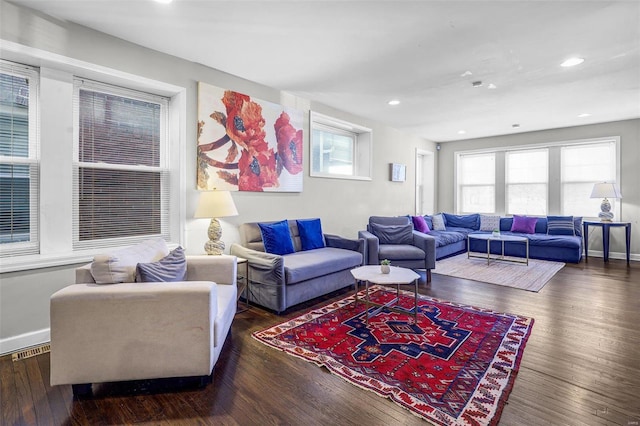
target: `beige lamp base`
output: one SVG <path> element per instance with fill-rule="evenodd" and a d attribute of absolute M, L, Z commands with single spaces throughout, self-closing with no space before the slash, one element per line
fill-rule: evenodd
<path fill-rule="evenodd" d="M 209 241 L 206 242 L 204 246 L 205 252 L 209 255 L 222 255 L 224 252 L 225 244 L 220 239 L 222 235 L 222 231 L 221 226 L 219 222 L 216 218 L 212 218 L 208 229 L 208 233 Z"/>

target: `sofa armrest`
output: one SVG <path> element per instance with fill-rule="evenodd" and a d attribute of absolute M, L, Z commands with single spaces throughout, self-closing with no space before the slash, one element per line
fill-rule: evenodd
<path fill-rule="evenodd" d="M 326 245 L 328 247 L 338 248 L 350 250 L 360 252 L 363 256 L 363 260 L 365 257 L 366 243 L 363 238 L 353 239 L 348 239 L 337 235 L 329 234 L 324 234 Z"/>
<path fill-rule="evenodd" d="M 425 252 L 425 265 L 427 270 L 435 268 L 436 250 L 435 243 L 435 238 L 426 234 L 413 230 L 413 245 L 419 248 Z"/>
<path fill-rule="evenodd" d="M 370 265 L 375 265 L 379 264 L 378 252 L 379 250 L 379 239 L 375 235 L 368 231 L 359 231 L 357 236 L 365 241 L 365 248 L 366 250 L 365 255 L 365 259 L 364 263 Z"/>
<path fill-rule="evenodd" d="M 209 281 L 190 282 L 140 283 L 124 283 L 108 285 L 88 284 L 77 284 L 66 287 L 53 294 L 50 301 L 51 341 L 51 385 L 76 384 L 169 377 L 209 375 L 213 367 L 214 321 L 218 314 L 217 285 Z"/>
<path fill-rule="evenodd" d="M 187 263 L 187 281 L 212 281 L 218 284 L 235 285 L 237 280 L 237 260 L 235 256 L 192 255 L 186 257 Z"/>
<path fill-rule="evenodd" d="M 284 261 L 283 256 L 276 255 L 247 248 L 235 243 L 231 247 L 230 251 L 232 255 L 247 259 L 249 268 L 249 276 L 251 284 L 279 285 L 284 286 L 285 284 Z"/>

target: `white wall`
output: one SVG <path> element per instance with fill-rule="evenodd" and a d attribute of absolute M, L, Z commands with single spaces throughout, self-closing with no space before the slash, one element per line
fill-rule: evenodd
<path fill-rule="evenodd" d="M 179 196 L 184 198 L 186 220 L 184 224 L 184 241 L 178 241 L 191 253 L 200 253 L 206 239 L 207 220 L 192 220 L 198 193 L 196 189 L 196 161 L 197 85 L 199 81 L 245 93 L 253 97 L 306 110 L 310 109 L 371 128 L 374 140 L 372 182 L 315 178 L 308 176 L 309 150 L 308 131 L 304 132 L 305 172 L 303 193 L 233 193 L 240 215 L 223 221 L 223 238 L 228 246 L 238 239 L 237 224 L 249 221 L 310 217 L 321 217 L 325 232 L 355 237 L 358 230 L 363 228 L 369 215 L 391 215 L 412 213 L 414 209 L 415 148 L 435 151 L 435 144 L 422 139 L 340 111 L 194 63 L 156 52 L 71 23 L 61 21 L 0 0 L 0 39 L 34 49 L 158 81 L 186 89 L 186 119 L 180 129 L 187 141 L 186 164 L 186 185 Z M 49 314 L 49 297 L 56 290 L 73 283 L 76 264 L 0 274 L 0 354 L 48 340 Z M 407 164 L 407 181 L 402 183 L 388 181 L 388 166 L 391 162 Z M 67 131 L 48 140 L 70 137 Z M 221 54 L 213 44 L 211 54 Z M 1 52 L 4 59 L 16 59 L 7 57 L 6 52 Z M 37 59 L 28 64 L 39 66 Z M 304 124 L 308 129 L 308 115 Z M 52 210 L 58 206 L 46 206 Z"/>
<path fill-rule="evenodd" d="M 621 204 L 621 216 L 615 220 L 632 222 L 631 252 L 634 259 L 640 260 L 640 120 L 636 119 L 615 122 L 556 129 L 502 136 L 443 143 L 439 152 L 438 173 L 438 211 L 453 212 L 454 206 L 454 156 L 455 152 L 476 149 L 505 147 L 616 136 L 620 136 L 620 147 L 621 169 L 620 188 L 623 196 L 623 200 L 618 200 Z M 613 257 L 622 258 L 626 253 L 623 229 L 612 229 L 610 252 Z M 600 254 L 602 250 L 601 234 L 599 229 L 593 228 L 590 233 L 589 242 L 590 254 Z"/>

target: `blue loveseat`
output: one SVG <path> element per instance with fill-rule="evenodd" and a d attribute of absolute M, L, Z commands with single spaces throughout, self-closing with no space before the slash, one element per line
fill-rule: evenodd
<path fill-rule="evenodd" d="M 548 235 L 548 221 L 546 217 L 538 217 L 535 226 L 535 233 L 511 232 L 513 221 L 513 217 L 501 217 L 499 221 L 500 234 L 524 236 L 529 239 L 529 257 L 535 259 L 577 263 L 581 261 L 583 249 L 582 230 L 582 218 L 575 216 L 573 235 Z M 467 236 L 471 233 L 490 232 L 480 230 L 480 214 L 462 215 L 457 215 L 442 213 L 445 224 L 445 230 L 433 230 L 433 216 L 424 216 L 430 231 L 427 235 L 435 239 L 436 251 L 436 260 L 462 253 L 467 251 Z M 525 245 L 506 242 L 505 247 L 505 255 L 523 257 L 525 253 Z M 486 252 L 486 241 L 471 239 L 471 251 Z M 491 252 L 495 254 L 500 253 L 501 243 L 496 241 L 491 244 Z"/>

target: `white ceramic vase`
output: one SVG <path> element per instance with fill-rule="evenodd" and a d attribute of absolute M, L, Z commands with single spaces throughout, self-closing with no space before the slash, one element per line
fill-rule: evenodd
<path fill-rule="evenodd" d="M 381 267 L 381 272 L 384 274 L 389 274 L 390 272 L 390 265 L 380 265 Z"/>

